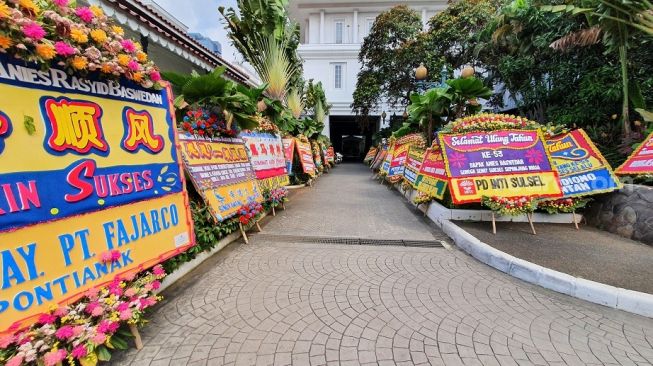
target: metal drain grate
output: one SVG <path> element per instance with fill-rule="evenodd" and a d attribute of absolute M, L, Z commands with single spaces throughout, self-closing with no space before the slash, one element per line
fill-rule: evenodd
<path fill-rule="evenodd" d="M 332 244 L 357 245 L 384 246 L 426 247 L 438 248 L 443 246 L 442 242 L 437 240 L 428 241 L 426 240 L 398 240 L 376 239 L 353 238 L 341 237 L 298 236 L 288 235 L 257 234 L 254 236 L 259 240 L 264 240 L 276 242 L 299 243 Z"/>

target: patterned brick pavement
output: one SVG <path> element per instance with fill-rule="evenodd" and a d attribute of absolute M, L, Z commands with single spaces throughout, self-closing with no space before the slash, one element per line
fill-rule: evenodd
<path fill-rule="evenodd" d="M 151 316 L 151 323 L 142 330 L 145 346 L 141 351 L 132 350 L 116 355 L 113 364 L 119 365 L 429 365 L 649 365 L 653 363 L 653 320 L 590 304 L 523 283 L 478 262 L 455 249 L 387 247 L 262 242 L 253 235 L 251 245 L 236 244 L 215 257 L 166 293 L 166 299 Z M 350 223 L 357 219 L 385 222 L 365 237 L 394 238 L 407 228 L 421 228 L 415 239 L 425 239 L 424 233 L 440 235 L 406 207 L 396 194 L 369 180 L 369 173 L 361 167 L 344 165 L 322 179 L 315 188 L 296 194 L 287 211 L 268 222 L 265 233 L 284 234 L 284 225 L 297 225 L 296 220 L 305 220 L 300 235 L 333 235 L 339 221 L 344 221 L 336 236 L 359 236 L 363 230 Z M 369 196 L 360 209 L 346 202 L 357 202 L 359 194 Z M 394 199 L 389 209 L 380 201 L 374 197 Z M 347 206 L 347 210 L 336 210 L 340 203 Z M 334 210 L 322 210 L 325 202 Z"/>

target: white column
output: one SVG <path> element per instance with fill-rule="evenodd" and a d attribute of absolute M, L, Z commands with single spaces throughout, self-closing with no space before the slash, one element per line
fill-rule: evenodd
<path fill-rule="evenodd" d="M 426 30 L 428 20 L 427 17 L 427 11 L 424 7 L 424 9 L 422 9 L 422 18 L 423 30 Z"/>
<path fill-rule="evenodd" d="M 359 43 L 359 34 L 358 15 L 358 9 L 354 9 L 353 20 L 353 30 L 352 34 L 353 34 L 352 38 L 352 43 Z"/>
<path fill-rule="evenodd" d="M 325 43 L 325 37 L 324 30 L 325 24 L 324 26 L 325 20 L 325 12 L 322 8 L 322 10 L 320 10 L 320 15 L 319 34 L 319 43 Z"/>

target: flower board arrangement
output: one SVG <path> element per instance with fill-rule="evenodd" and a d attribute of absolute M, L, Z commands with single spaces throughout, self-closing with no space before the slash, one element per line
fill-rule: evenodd
<path fill-rule="evenodd" d="M 504 129 L 515 129 L 532 130 L 540 128 L 540 124 L 534 121 L 529 120 L 524 117 L 502 114 L 483 113 L 455 120 L 444 126 L 440 132 L 445 133 L 460 133 L 475 132 L 492 131 Z"/>
<path fill-rule="evenodd" d="M 37 63 L 47 68 L 51 65 L 56 65 L 78 74 L 83 75 L 89 72 L 98 72 L 101 77 L 117 79 L 123 77 L 147 88 L 160 88 L 161 76 L 158 69 L 143 50 L 139 43 L 124 37 L 124 29 L 114 24 L 98 6 L 76 6 L 75 2 L 67 0 L 36 1 L 30 0 L 0 0 L 0 53 L 5 53 L 24 60 Z"/>
<path fill-rule="evenodd" d="M 525 196 L 508 198 L 495 196 L 490 197 L 484 196 L 481 203 L 495 212 L 500 215 L 511 216 L 515 216 L 532 213 L 537 209 L 538 205 L 536 198 Z"/>

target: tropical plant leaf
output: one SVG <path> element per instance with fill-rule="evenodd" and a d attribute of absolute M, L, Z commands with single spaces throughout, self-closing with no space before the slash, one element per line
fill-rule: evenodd
<path fill-rule="evenodd" d="M 653 111 L 649 111 L 639 108 L 636 109 L 636 110 L 642 117 L 646 122 L 653 122 Z"/>
<path fill-rule="evenodd" d="M 97 356 L 99 361 L 103 361 L 106 362 L 111 360 L 111 354 L 107 347 L 103 346 L 105 345 L 99 345 L 96 350 Z"/>
<path fill-rule="evenodd" d="M 582 29 L 568 34 L 558 39 L 550 44 L 550 47 L 559 51 L 566 51 L 572 48 L 579 47 L 584 47 L 597 44 L 601 41 L 602 29 L 597 25 L 586 29 Z"/>

